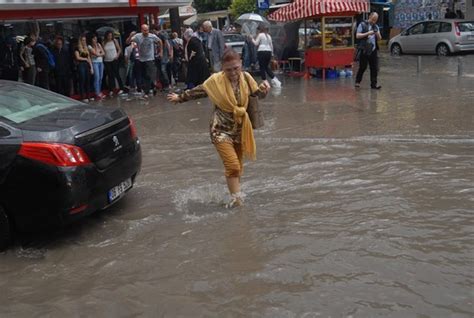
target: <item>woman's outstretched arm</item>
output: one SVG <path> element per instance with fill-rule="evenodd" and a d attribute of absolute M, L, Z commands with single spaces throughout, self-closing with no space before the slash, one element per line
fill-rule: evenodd
<path fill-rule="evenodd" d="M 167 95 L 168 102 L 169 101 L 175 103 L 181 103 L 186 102 L 190 100 L 194 100 L 207 97 L 208 96 L 202 85 L 199 85 L 192 89 L 186 90 L 181 94 L 171 93 Z"/>

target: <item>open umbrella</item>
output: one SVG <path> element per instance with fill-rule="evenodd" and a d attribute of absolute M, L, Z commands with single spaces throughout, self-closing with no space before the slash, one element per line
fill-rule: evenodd
<path fill-rule="evenodd" d="M 262 16 L 258 14 L 252 13 L 245 13 L 238 17 L 238 19 L 234 22 L 241 25 L 247 22 L 254 22 L 258 24 L 263 24 L 268 25 L 270 24 L 268 20 Z"/>

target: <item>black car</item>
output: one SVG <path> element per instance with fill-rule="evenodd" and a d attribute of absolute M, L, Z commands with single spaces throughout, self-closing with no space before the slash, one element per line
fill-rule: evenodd
<path fill-rule="evenodd" d="M 111 205 L 121 198 L 133 185 L 141 166 L 141 148 L 134 124 L 121 108 L 89 105 L 33 86 L 16 82 L 0 81 L 0 249 L 7 247 L 11 237 L 12 230 L 30 231 L 64 225 Z"/>

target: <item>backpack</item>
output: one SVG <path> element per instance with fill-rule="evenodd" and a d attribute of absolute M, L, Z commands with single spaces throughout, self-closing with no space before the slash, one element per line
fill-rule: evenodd
<path fill-rule="evenodd" d="M 51 52 L 45 45 L 41 43 L 37 43 L 36 46 L 44 52 L 47 58 L 50 68 L 54 69 L 56 65 L 55 59 L 53 54 Z"/>

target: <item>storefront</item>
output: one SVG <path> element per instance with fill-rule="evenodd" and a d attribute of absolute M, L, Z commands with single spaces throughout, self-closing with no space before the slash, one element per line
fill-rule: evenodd
<path fill-rule="evenodd" d="M 361 12 L 367 12 L 369 9 L 369 2 L 365 0 L 352 0 L 348 1 L 336 0 L 297 0 L 290 5 L 283 7 L 269 15 L 269 20 L 280 21 L 287 21 L 302 20 L 299 31 L 299 49 L 304 51 L 304 62 L 306 70 L 313 68 L 323 69 L 335 67 L 344 67 L 352 64 L 354 49 L 354 31 L 355 23 L 354 16 Z M 325 77 L 324 70 L 321 77 Z"/>
<path fill-rule="evenodd" d="M 25 35 L 38 32 L 45 40 L 58 34 L 66 37 L 76 37 L 84 31 L 95 32 L 102 27 L 110 27 L 118 31 L 123 36 L 133 30 L 138 30 L 141 23 L 157 24 L 159 14 L 169 8 L 190 4 L 188 0 L 57 0 L 53 2 L 49 0 L 0 0 L 0 37 Z"/>

